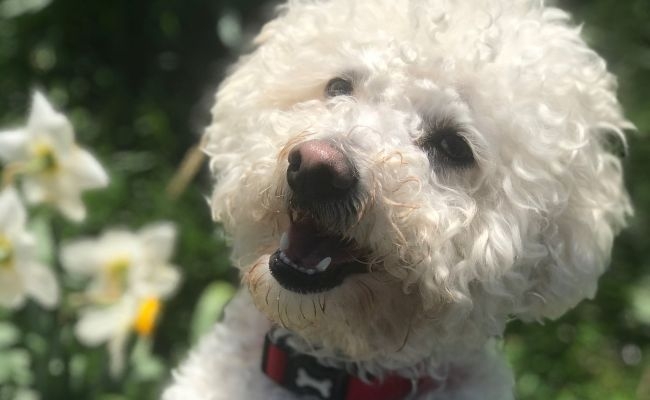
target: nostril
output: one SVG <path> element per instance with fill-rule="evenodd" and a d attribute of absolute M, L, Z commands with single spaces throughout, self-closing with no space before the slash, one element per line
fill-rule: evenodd
<path fill-rule="evenodd" d="M 289 165 L 288 169 L 291 171 L 298 171 L 300 168 L 301 163 L 302 159 L 299 146 L 296 147 L 290 151 L 288 158 Z"/>

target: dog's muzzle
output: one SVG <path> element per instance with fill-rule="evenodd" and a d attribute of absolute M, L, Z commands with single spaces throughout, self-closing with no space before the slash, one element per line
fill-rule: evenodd
<path fill-rule="evenodd" d="M 280 241 L 279 248 L 270 258 L 269 265 L 272 275 L 285 289 L 300 293 L 316 293 L 331 289 L 341 284 L 349 275 L 368 271 L 366 260 L 368 252 L 359 248 L 358 244 L 337 229 L 356 209 L 352 205 L 359 179 L 355 166 L 342 150 L 333 143 L 325 140 L 310 140 L 297 145 L 290 151 L 288 157 L 287 182 L 291 190 L 291 199 L 288 210 L 290 222 Z M 330 219 L 324 219 L 322 215 L 327 215 Z"/>

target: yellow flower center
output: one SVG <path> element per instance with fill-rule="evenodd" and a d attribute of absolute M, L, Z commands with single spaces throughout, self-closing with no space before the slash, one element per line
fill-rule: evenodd
<path fill-rule="evenodd" d="M 25 162 L 17 162 L 6 164 L 2 170 L 2 185 L 11 185 L 16 177 L 23 175 L 36 175 L 40 174 L 49 175 L 55 174 L 59 169 L 59 161 L 52 146 L 41 141 L 36 143 L 30 147 L 31 158 Z"/>
<path fill-rule="evenodd" d="M 134 329 L 139 335 L 147 337 L 150 336 L 154 329 L 157 318 L 160 313 L 161 303 L 159 299 L 155 297 L 150 297 L 140 302 L 140 303 L 137 315 L 134 321 Z"/>
<path fill-rule="evenodd" d="M 32 151 L 34 158 L 30 164 L 30 165 L 34 172 L 47 173 L 51 173 L 55 172 L 58 168 L 59 164 L 56 156 L 52 147 L 46 144 L 38 143 L 33 147 Z"/>
<path fill-rule="evenodd" d="M 131 262 L 128 257 L 116 257 L 104 266 L 104 271 L 106 279 L 105 295 L 110 299 L 114 299 L 119 298 L 126 287 L 128 275 L 128 272 Z"/>
<path fill-rule="evenodd" d="M 0 234 L 0 268 L 8 269 L 13 267 L 14 253 L 12 244 L 6 236 Z"/>

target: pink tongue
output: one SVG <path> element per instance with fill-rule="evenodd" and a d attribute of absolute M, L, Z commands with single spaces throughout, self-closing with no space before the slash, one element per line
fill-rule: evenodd
<path fill-rule="evenodd" d="M 297 264 L 305 268 L 314 268 L 323 259 L 327 257 L 332 257 L 332 264 L 336 264 L 350 261 L 355 258 L 349 243 L 346 243 L 341 237 L 333 236 L 328 236 L 320 232 L 313 220 L 310 218 L 304 218 L 298 221 L 291 221 L 288 234 L 290 244 L 288 249 L 284 251 L 287 257 Z"/>

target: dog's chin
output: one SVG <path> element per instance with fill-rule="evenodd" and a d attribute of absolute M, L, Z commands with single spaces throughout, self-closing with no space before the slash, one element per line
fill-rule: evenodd
<path fill-rule="evenodd" d="M 414 294 L 405 294 L 395 280 L 383 271 L 352 274 L 342 279 L 342 283 L 328 290 L 301 292 L 287 289 L 275 276 L 271 271 L 271 261 L 273 257 L 267 254 L 259 258 L 244 276 L 244 282 L 248 287 L 255 305 L 269 320 L 301 337 L 312 348 L 325 350 L 329 354 L 336 354 L 350 360 L 367 361 L 400 349 L 408 336 L 414 317 L 420 309 L 419 300 Z"/>
<path fill-rule="evenodd" d="M 399 280 L 389 274 L 381 264 L 372 264 L 372 255 L 357 244 L 334 234 L 316 230 L 309 226 L 313 221 L 303 219 L 293 221 L 280 247 L 260 256 L 244 275 L 243 281 L 248 287 L 256 307 L 274 323 L 296 334 L 307 342 L 311 348 L 325 349 L 328 354 L 337 354 L 351 360 L 366 361 L 397 351 L 403 347 L 418 313 L 421 309 L 420 300 L 416 293 L 405 293 Z M 331 259 L 326 267 L 317 267 L 323 258 Z M 318 241 L 321 245 L 315 245 L 310 241 Z"/>
<path fill-rule="evenodd" d="M 332 354 L 338 354 L 354 360 L 368 360 L 384 354 L 391 349 L 396 351 L 403 346 L 417 310 L 421 310 L 419 297 L 414 293 L 406 294 L 399 280 L 387 272 L 381 256 L 372 252 L 369 248 L 353 239 L 348 230 L 331 229 L 331 224 L 324 223 L 322 218 L 305 211 L 290 210 L 285 230 L 275 247 L 268 246 L 266 251 L 245 273 L 244 278 L 257 308 L 276 324 L 297 334 L 314 348 L 328 349 Z"/>

